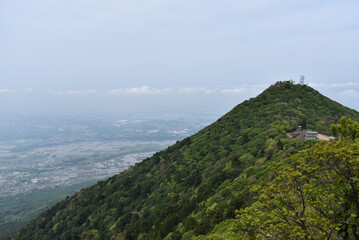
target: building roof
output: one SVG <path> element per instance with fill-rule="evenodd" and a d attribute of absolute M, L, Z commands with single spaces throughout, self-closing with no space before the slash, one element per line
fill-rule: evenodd
<path fill-rule="evenodd" d="M 299 135 L 295 138 L 304 138 L 305 136 L 305 134 L 303 133 L 302 133 L 298 134 Z"/>

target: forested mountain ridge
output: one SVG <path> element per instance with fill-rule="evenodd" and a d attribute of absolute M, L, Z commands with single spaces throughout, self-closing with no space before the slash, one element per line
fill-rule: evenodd
<path fill-rule="evenodd" d="M 33 221 L 18 234 L 16 239 L 191 239 L 201 235 L 204 236 L 224 224 L 235 224 L 236 210 L 249 206 L 252 202 L 253 193 L 248 190 L 255 184 L 261 184 L 272 178 L 268 168 L 271 164 L 317 143 L 315 140 L 307 140 L 301 139 L 289 140 L 285 134 L 301 125 L 328 135 L 331 124 L 337 123 L 342 115 L 358 121 L 359 113 L 333 101 L 306 85 L 294 85 L 289 82 L 277 82 L 255 98 L 245 101 L 215 122 L 194 135 L 183 140 L 113 177 L 85 189 L 50 208 Z"/>

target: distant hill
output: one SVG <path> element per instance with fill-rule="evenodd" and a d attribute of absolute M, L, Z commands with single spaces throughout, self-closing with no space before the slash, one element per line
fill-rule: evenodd
<path fill-rule="evenodd" d="M 235 210 L 251 205 L 253 194 L 248 190 L 255 184 L 261 184 L 270 180 L 269 165 L 317 143 L 316 140 L 295 139 L 289 140 L 285 133 L 296 129 L 299 125 L 328 135 L 331 124 L 338 122 L 342 115 L 358 121 L 359 113 L 325 97 L 311 87 L 304 85 L 294 85 L 289 82 L 277 82 L 255 98 L 243 102 L 215 122 L 194 135 L 175 144 L 108 180 L 99 182 L 58 203 L 35 219 L 18 234 L 17 239 L 190 239 L 210 233 L 214 229 L 220 229 L 225 224 L 235 224 Z"/>

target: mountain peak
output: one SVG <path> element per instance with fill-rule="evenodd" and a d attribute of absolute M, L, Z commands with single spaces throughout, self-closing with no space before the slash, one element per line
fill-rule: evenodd
<path fill-rule="evenodd" d="M 276 82 L 256 97 L 239 104 L 217 121 L 193 135 L 144 160 L 130 169 L 119 174 L 105 181 L 102 181 L 59 203 L 44 213 L 21 231 L 18 239 L 95 239 L 164 239 L 191 239 L 196 236 L 209 233 L 213 228 L 224 221 L 235 218 L 235 210 L 242 208 L 252 201 L 252 195 L 249 190 L 254 184 L 267 181 L 270 177 L 268 167 L 273 162 L 278 161 L 309 146 L 314 145 L 317 141 L 300 139 L 289 140 L 285 133 L 297 128 L 304 120 L 308 128 L 323 133 L 329 133 L 329 128 L 332 123 L 338 122 L 341 116 L 346 116 L 359 121 L 359 113 L 331 100 L 309 86 L 284 82 Z"/>

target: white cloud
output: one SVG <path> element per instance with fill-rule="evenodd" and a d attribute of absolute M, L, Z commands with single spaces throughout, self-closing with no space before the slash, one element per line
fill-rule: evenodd
<path fill-rule="evenodd" d="M 138 88 L 137 87 L 131 88 L 127 88 L 125 91 L 125 93 L 130 94 L 158 94 L 162 93 L 162 89 L 152 88 L 148 86 L 143 86 Z"/>
<path fill-rule="evenodd" d="M 143 95 L 164 94 L 185 94 L 204 93 L 209 94 L 217 92 L 216 91 L 216 89 L 213 89 L 201 87 L 192 87 L 172 88 L 161 88 L 163 89 L 158 88 L 154 88 L 147 86 L 143 86 L 141 87 L 137 87 L 122 89 L 117 89 L 109 90 L 108 93 L 111 94 L 121 94 L 132 95 L 130 94 L 139 95 Z"/>
<path fill-rule="evenodd" d="M 354 87 L 359 87 L 359 83 L 355 82 L 348 82 L 344 83 L 340 82 L 338 83 L 323 83 L 319 84 L 315 83 L 309 83 L 309 86 L 313 87 L 324 88 L 337 88 Z"/>
<path fill-rule="evenodd" d="M 237 86 L 230 88 L 223 88 L 219 91 L 223 94 L 258 94 L 264 90 L 269 86 L 265 84 L 257 84 L 253 85 L 243 84 L 244 85 Z"/>
<path fill-rule="evenodd" d="M 241 94 L 249 91 L 254 92 L 262 91 L 266 87 L 255 85 L 251 86 L 245 85 L 247 86 L 235 87 L 231 88 L 215 87 L 211 88 L 201 87 L 190 87 L 168 88 L 152 88 L 148 86 L 137 87 L 122 89 L 113 89 L 108 91 L 107 93 L 113 95 L 148 95 L 171 94 L 184 94 L 188 95 L 193 94 L 232 94 Z"/>
<path fill-rule="evenodd" d="M 93 94 L 97 92 L 98 91 L 94 89 L 90 89 L 85 92 L 85 93 L 89 94 Z"/>
<path fill-rule="evenodd" d="M 213 89 L 201 87 L 183 87 L 185 88 L 180 88 L 176 91 L 179 93 L 186 94 L 191 94 L 200 92 L 208 94 L 211 94 L 216 92 L 216 89 Z"/>
<path fill-rule="evenodd" d="M 205 87 L 176 87 L 158 88 L 147 86 L 114 89 L 106 91 L 100 91 L 95 89 L 81 90 L 46 90 L 36 89 L 30 88 L 17 90 L 9 89 L 0 89 L 0 93 L 45 93 L 55 95 L 91 95 L 95 94 L 124 95 L 130 96 L 131 95 L 153 95 L 176 94 L 184 95 L 199 94 L 235 94 L 254 93 L 262 91 L 268 86 L 256 85 L 249 85 L 245 85 L 230 87 L 213 87 L 209 88 Z"/>
<path fill-rule="evenodd" d="M 232 88 L 228 89 L 230 88 L 223 89 L 222 88 L 221 93 L 226 94 L 237 94 L 242 93 L 248 90 L 246 89 L 248 88 L 242 87 L 240 88 Z"/>
<path fill-rule="evenodd" d="M 339 96 L 340 95 L 344 97 L 357 98 L 355 99 L 359 98 L 359 91 L 352 89 L 349 89 L 339 92 Z"/>
<path fill-rule="evenodd" d="M 0 93 L 7 93 L 12 92 L 15 90 L 9 89 L 0 89 Z"/>
<path fill-rule="evenodd" d="M 70 94 L 76 95 L 77 94 L 81 94 L 81 91 L 74 90 L 70 90 L 65 93 Z"/>
<path fill-rule="evenodd" d="M 181 95 L 202 94 L 242 94 L 251 93 L 251 94 L 263 91 L 267 86 L 261 85 L 252 85 L 244 84 L 244 85 L 229 87 L 231 86 L 221 87 L 171 87 L 159 88 L 147 86 L 113 89 L 105 91 L 98 90 L 94 89 L 81 90 L 76 90 L 72 89 L 68 90 L 62 90 L 36 89 L 30 88 L 14 90 L 15 89 L 0 89 L 0 93 L 23 94 L 40 94 L 40 93 L 56 95 L 64 95 L 62 96 L 71 95 L 76 96 L 97 95 L 103 95 L 101 94 L 110 95 L 138 96 L 141 95 L 158 95 L 177 94 Z"/>
<path fill-rule="evenodd" d="M 112 95 L 120 94 L 123 93 L 123 89 L 111 89 L 113 90 L 109 90 L 108 93 Z"/>
<path fill-rule="evenodd" d="M 91 89 L 87 90 L 70 90 L 66 91 L 66 94 L 75 95 L 86 95 L 93 94 L 97 92 L 98 91 L 94 89 Z"/>
<path fill-rule="evenodd" d="M 143 95 L 156 94 L 160 94 L 164 92 L 163 90 L 156 88 L 152 88 L 148 86 L 143 86 L 141 87 L 137 87 L 122 89 L 114 89 L 107 92 L 110 94 L 114 94 L 114 95 L 118 94 L 122 94 L 131 95 L 131 94 L 138 95 Z M 166 89 L 167 91 L 169 90 L 167 89 Z"/>
<path fill-rule="evenodd" d="M 163 91 L 165 93 L 174 93 L 174 89 L 172 88 L 164 88 Z"/>

